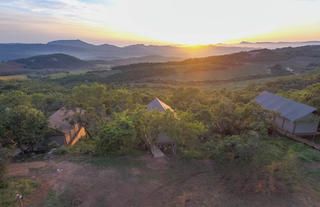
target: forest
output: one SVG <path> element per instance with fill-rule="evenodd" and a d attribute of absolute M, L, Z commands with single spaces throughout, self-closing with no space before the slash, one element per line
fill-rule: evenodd
<path fill-rule="evenodd" d="M 18 80 L 0 81 L 0 151 L 1 155 L 0 170 L 1 188 L 5 189 L 8 184 L 4 177 L 8 163 L 13 160 L 18 150 L 21 156 L 28 156 L 35 153 L 39 144 L 46 143 L 49 148 L 57 147 L 56 143 L 50 143 L 46 141 L 52 132 L 48 125 L 47 118 L 59 108 L 64 107 L 73 110 L 80 107 L 84 112 L 84 116 L 76 116 L 88 134 L 74 146 L 57 148 L 55 154 L 83 154 L 94 157 L 113 156 L 132 156 L 143 153 L 149 153 L 150 144 L 155 142 L 156 135 L 163 132 L 172 138 L 177 148 L 176 159 L 183 159 L 214 160 L 226 174 L 236 179 L 232 169 L 236 169 L 242 175 L 241 180 L 257 177 L 265 183 L 266 191 L 274 191 L 269 179 L 272 175 L 277 180 L 289 183 L 302 177 L 307 173 L 303 168 L 302 161 L 320 161 L 320 153 L 312 149 L 279 136 L 273 132 L 273 127 L 270 121 L 271 113 L 263 109 L 252 100 L 264 90 L 272 92 L 315 107 L 320 109 L 320 73 L 316 73 L 299 76 L 293 76 L 271 80 L 261 84 L 253 84 L 240 88 L 212 88 L 208 90 L 203 90 L 196 87 L 137 87 L 123 84 L 95 82 L 99 79 L 99 74 L 92 73 L 93 78 L 84 82 L 70 76 L 49 80 L 45 78 L 36 78 L 24 80 Z M 173 108 L 174 112 L 163 113 L 146 110 L 146 105 L 156 97 Z M 315 187 L 319 185 L 320 179 L 311 181 Z M 168 156 L 174 156 L 168 151 Z"/>

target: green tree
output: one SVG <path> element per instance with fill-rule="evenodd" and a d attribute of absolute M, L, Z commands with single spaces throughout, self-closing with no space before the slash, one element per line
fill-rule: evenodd
<path fill-rule="evenodd" d="M 77 86 L 73 88 L 70 96 L 68 99 L 67 104 L 69 108 L 74 109 L 75 112 L 77 112 L 75 116 L 76 120 L 81 123 L 90 137 L 92 137 L 99 132 L 97 126 L 101 125 L 102 123 L 106 122 L 107 118 L 107 107 L 105 103 L 106 96 L 107 90 L 106 86 L 96 83 L 91 85 L 83 85 Z"/>
<path fill-rule="evenodd" d="M 31 150 L 32 151 L 35 144 L 43 140 L 46 132 L 47 132 L 47 121 L 43 113 L 29 106 L 21 106 L 17 106 L 13 108 L 6 108 L 2 113 L 1 119 L 0 121 L 1 125 L 0 130 L 0 134 L 2 138 L 0 143 L 5 146 L 8 145 L 13 145 L 19 148 L 23 151 Z"/>
<path fill-rule="evenodd" d="M 127 111 L 123 112 L 114 114 L 114 120 L 105 124 L 103 124 L 100 128 L 98 135 L 96 148 L 96 152 L 103 155 L 110 154 L 120 153 L 121 154 L 129 151 L 137 146 L 136 132 L 134 124 L 133 117 L 129 115 Z"/>
<path fill-rule="evenodd" d="M 166 113 L 163 129 L 166 134 L 171 138 L 172 138 L 175 143 L 181 148 L 190 150 L 198 147 L 200 143 L 200 137 L 206 133 L 206 129 L 204 125 L 200 122 L 195 120 L 193 115 L 192 114 L 187 112 L 183 112 L 179 113 L 179 115 L 174 114 L 174 113 L 170 112 Z"/>
<path fill-rule="evenodd" d="M 147 147 L 149 147 L 154 143 L 155 143 L 157 137 L 158 137 L 159 133 L 163 131 L 164 129 L 165 118 L 165 114 L 161 112 L 157 111 L 147 111 L 144 109 L 138 109 L 135 116 L 136 116 L 135 121 L 135 127 L 137 132 L 137 136 L 145 143 Z"/>

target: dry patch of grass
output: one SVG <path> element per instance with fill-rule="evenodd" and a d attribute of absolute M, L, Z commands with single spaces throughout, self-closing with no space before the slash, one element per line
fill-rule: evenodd
<path fill-rule="evenodd" d="M 25 75 L 10 75 L 8 76 L 0 76 L 0 80 L 23 80 L 27 79 L 27 76 Z"/>
<path fill-rule="evenodd" d="M 227 176 L 227 172 L 218 170 L 216 163 L 211 160 L 184 160 L 176 158 L 166 159 L 155 159 L 147 155 L 135 157 L 98 157 L 84 156 L 81 160 L 71 159 L 72 155 L 64 155 L 56 158 L 56 160 L 42 161 L 43 166 L 36 162 L 14 164 L 16 168 L 10 168 L 19 171 L 18 166 L 27 167 L 25 176 L 36 176 L 45 188 L 41 187 L 43 194 L 34 193 L 27 198 L 31 202 L 25 207 L 31 207 L 93 206 L 97 207 L 112 206 L 134 206 L 138 207 L 149 206 L 220 206 L 258 206 L 262 207 L 277 206 L 315 206 L 319 199 L 315 196 L 311 198 L 308 189 L 315 195 L 320 195 L 312 187 L 302 188 L 300 192 L 284 191 L 280 183 L 286 183 L 276 179 L 277 171 L 275 170 L 277 166 L 271 165 L 269 171 L 269 176 L 252 178 L 244 175 L 241 169 L 235 168 L 229 169 L 239 177 Z M 314 166 L 311 176 L 318 180 L 318 166 Z M 261 189 L 254 191 L 246 190 L 248 186 L 256 188 Z M 59 173 L 54 169 L 62 169 Z"/>
<path fill-rule="evenodd" d="M 39 182 L 33 179 L 21 178 L 8 178 L 1 184 L 0 189 L 0 207 L 11 207 L 16 205 L 17 203 L 16 194 L 20 194 L 24 196 L 25 197 L 32 193 L 36 188 L 40 186 Z"/>

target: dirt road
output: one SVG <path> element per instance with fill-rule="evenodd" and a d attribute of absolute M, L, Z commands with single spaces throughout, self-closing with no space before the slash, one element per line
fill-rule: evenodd
<path fill-rule="evenodd" d="M 18 163 L 11 164 L 8 172 L 10 177 L 25 177 L 36 179 L 41 183 L 41 187 L 25 199 L 25 206 L 28 207 L 70 207 L 76 206 L 83 207 L 105 207 L 110 206 L 121 207 L 136 206 L 134 207 L 195 206 L 258 206 L 262 207 L 271 206 L 309 206 L 320 206 L 317 201 L 301 192 L 281 194 L 266 194 L 248 193 L 244 194 L 230 191 L 230 186 L 226 186 L 222 181 L 221 176 L 214 172 L 214 164 L 210 161 L 184 161 L 160 159 L 154 159 L 148 156 L 144 156 L 137 158 L 98 159 L 87 161 L 70 161 L 70 159 L 58 159 L 42 161 Z"/>

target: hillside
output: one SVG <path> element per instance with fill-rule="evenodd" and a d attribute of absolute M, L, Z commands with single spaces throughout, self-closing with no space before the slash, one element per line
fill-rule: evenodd
<path fill-rule="evenodd" d="M 0 62 L 0 75 L 7 75 L 22 74 L 28 72 L 28 71 L 23 68 L 21 64 L 18 64 L 14 62 L 7 63 L 5 62 Z"/>
<path fill-rule="evenodd" d="M 37 73 L 41 72 L 42 74 L 49 73 L 65 72 L 79 70 L 105 70 L 115 66 L 125 65 L 129 64 L 138 63 L 166 62 L 176 60 L 180 60 L 179 58 L 156 56 L 137 57 L 133 58 L 119 59 L 107 61 L 103 60 L 94 60 L 90 61 L 82 60 L 72 56 L 64 54 L 51 54 L 49 55 L 33 56 L 33 57 L 22 59 L 18 59 L 0 63 L 0 75 L 11 75 L 18 74 Z"/>
<path fill-rule="evenodd" d="M 69 69 L 74 70 L 88 68 L 94 65 L 90 63 L 71 56 L 70 55 L 60 54 L 53 54 L 49 55 L 46 55 L 36 56 L 24 59 L 19 59 L 12 61 L 21 64 L 24 68 L 31 69 Z"/>
<path fill-rule="evenodd" d="M 174 61 L 178 61 L 183 59 L 181 58 L 175 57 L 171 57 L 159 56 L 155 55 L 153 56 L 134 57 L 129 58 L 119 59 L 118 59 L 103 61 L 105 60 L 94 60 L 89 62 L 99 65 L 98 66 L 98 67 L 108 65 L 106 66 L 112 67 L 124 65 L 136 64 L 141 63 L 160 63 Z"/>
<path fill-rule="evenodd" d="M 113 76 L 119 80 L 135 80 L 148 81 L 152 80 L 163 81 L 201 81 L 224 80 L 238 78 L 256 78 L 287 75 L 295 75 L 312 71 L 316 71 L 320 69 L 320 46 L 304 46 L 302 47 L 292 48 L 291 47 L 271 50 L 267 49 L 256 50 L 247 52 L 241 52 L 228 55 L 214 56 L 203 58 L 188 59 L 183 61 L 163 63 L 144 63 L 115 67 L 112 69 L 121 71 L 123 72 Z"/>
<path fill-rule="evenodd" d="M 97 83 L 96 79 L 89 79 L 93 73 L 102 80 L 107 79 L 100 74 L 113 71 L 88 72 L 76 81 L 74 75 L 49 80 L 41 77 L 18 81 L 0 81 L 0 105 L 1 117 L 0 121 L 1 148 L 3 152 L 16 147 L 15 142 L 6 142 L 10 137 L 13 141 L 24 139 L 22 150 L 27 148 L 26 152 L 16 157 L 10 165 L 2 161 L 4 179 L 0 188 L 0 206 L 17 206 L 16 195 L 17 191 L 24 196 L 23 203 L 25 207 L 74 206 L 112 206 L 167 207 L 186 206 L 192 207 L 205 206 L 237 206 L 241 207 L 256 206 L 262 207 L 285 206 L 309 207 L 318 205 L 320 201 L 320 152 L 276 133 L 268 120 L 273 116 L 252 102 L 264 90 L 319 108 L 320 73 L 289 77 L 236 89 L 227 89 L 201 90 L 193 84 L 180 88 L 142 86 L 136 87 L 126 84 L 113 84 Z M 27 151 L 44 139 L 49 139 L 51 135 L 45 126 L 47 118 L 64 105 L 74 109 L 84 108 L 86 129 L 91 135 L 80 139 L 75 145 L 56 148 L 57 144 L 50 142 L 51 153 L 32 153 Z M 166 158 L 153 158 L 147 146 L 147 142 L 153 141 L 159 130 L 165 130 L 173 140 L 177 150 L 175 155 L 168 146 L 164 151 Z M 170 106 L 176 112 L 168 114 L 146 111 L 148 105 L 156 96 Z M 319 143 L 320 136 L 309 139 Z"/>

